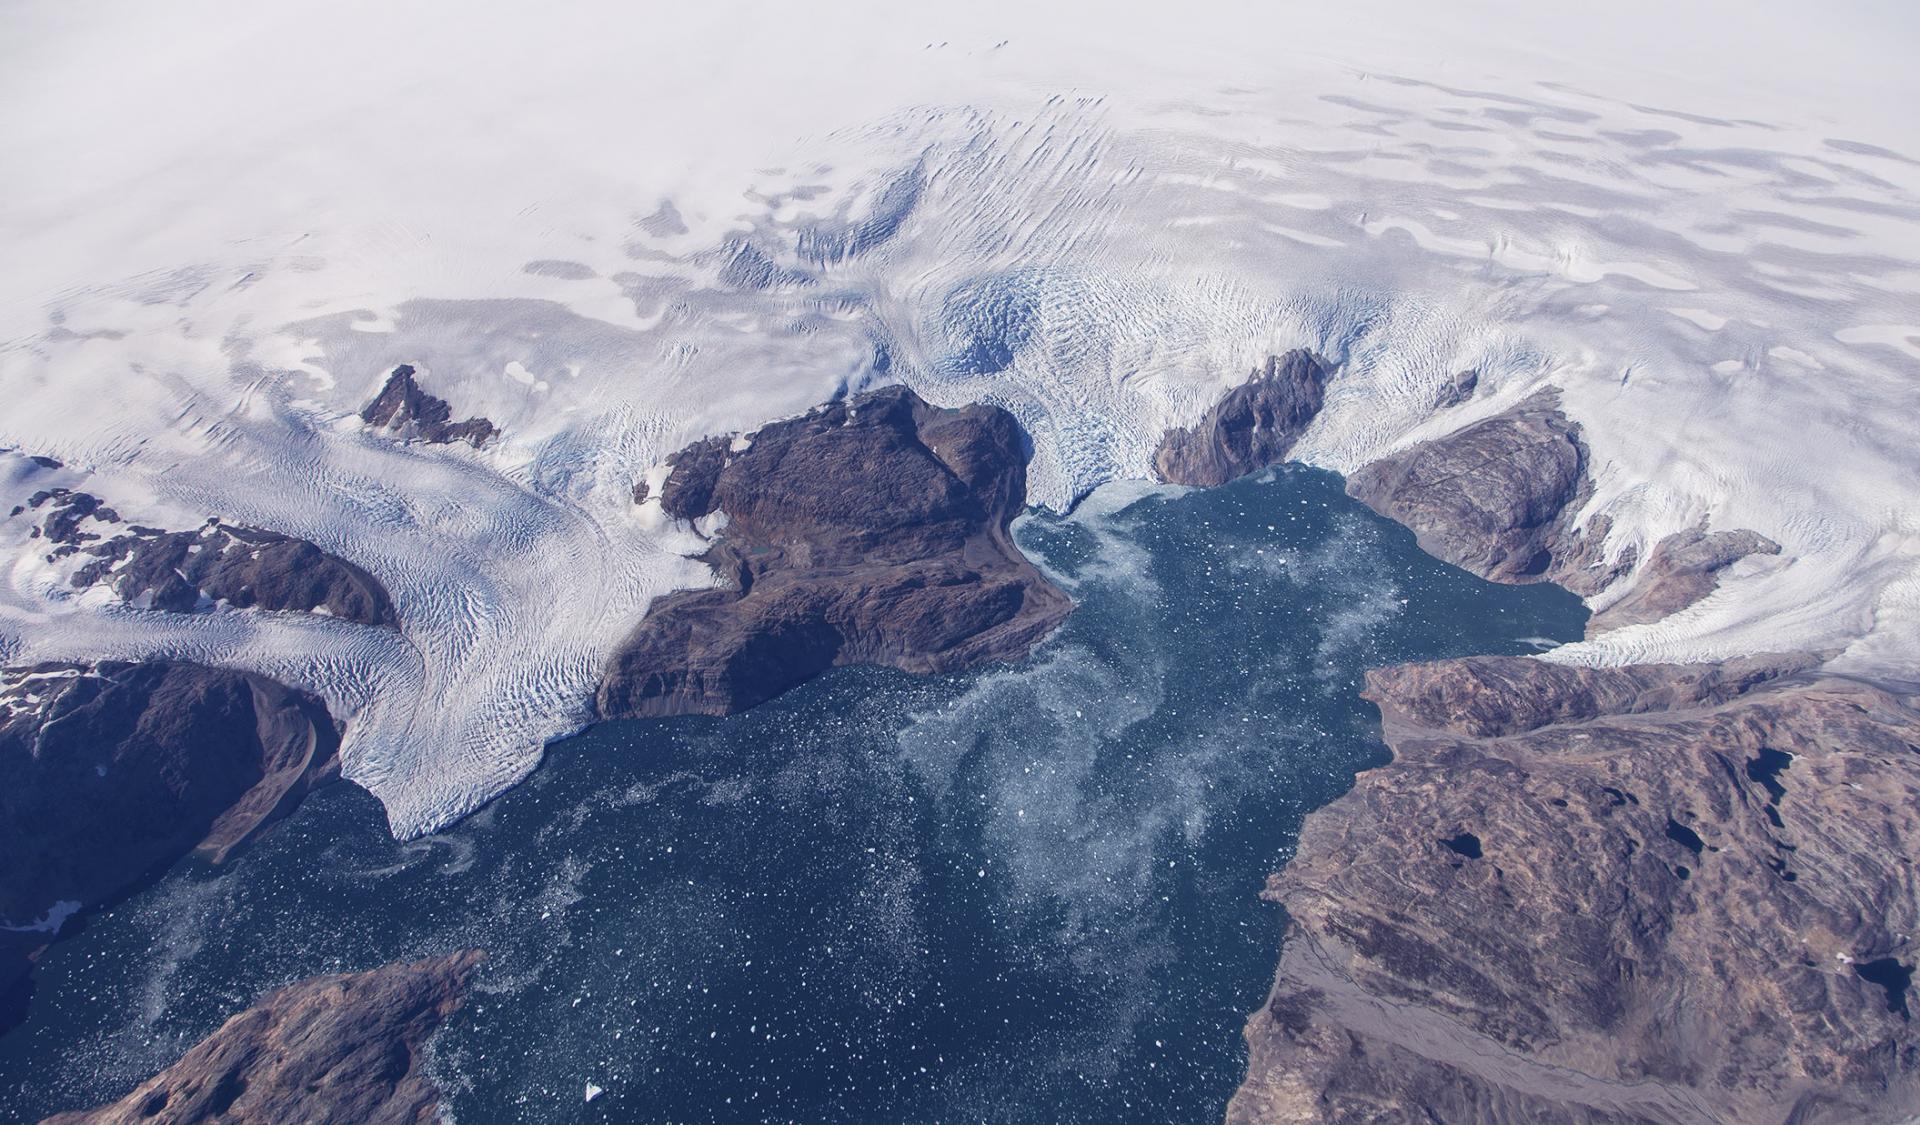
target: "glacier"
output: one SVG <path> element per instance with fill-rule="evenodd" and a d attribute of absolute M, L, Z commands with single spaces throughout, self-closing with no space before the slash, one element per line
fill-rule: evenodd
<path fill-rule="evenodd" d="M 546 744 L 585 725 L 604 661 L 656 595 L 710 582 L 698 536 L 632 504 L 632 487 L 693 438 L 749 430 L 844 392 L 900 381 L 938 405 L 987 400 L 1013 411 L 1035 441 L 1029 501 L 1064 510 L 1106 481 L 1147 479 L 1159 435 L 1194 419 L 1264 356 L 1306 346 L 1339 364 L 1324 410 L 1294 456 L 1339 472 L 1501 410 L 1550 383 L 1586 434 L 1613 555 L 1697 524 L 1759 531 L 1784 549 L 1737 563 L 1711 597 L 1669 618 L 1556 649 L 1551 658 L 1592 663 L 1713 659 L 1798 648 L 1832 653 L 1832 669 L 1908 680 L 1920 643 L 1920 125 L 1920 83 L 1896 57 L 1920 19 L 1867 2 L 1825 19 L 1781 5 L 1702 4 L 1679 15 L 1631 2 L 1600 28 L 1493 1 L 1443 13 L 1381 0 L 1329 11 L 985 4 L 960 13 L 671 6 L 654 9 L 289 4 L 242 14 L 199 0 L 180 6 L 27 4 L 0 55 L 0 141 L 12 167 L 0 304 L 0 512 L 51 483 L 96 493 L 133 521 L 191 528 L 211 515 L 307 539 L 380 577 L 400 608 L 400 633 L 302 614 L 149 612 L 67 589 L 23 517 L 0 521 L 0 656 L 5 662 L 169 655 L 246 668 L 316 692 L 345 724 L 344 773 L 380 798 L 396 835 L 421 835 L 467 814 L 535 769 Z M 407 444 L 368 430 L 356 415 L 399 363 L 414 364 L 425 389 L 503 429 L 485 449 Z M 1433 408 L 1463 370 L 1479 372 L 1479 398 L 1441 414 Z M 528 58 L 577 60 L 563 73 L 527 72 Z"/>

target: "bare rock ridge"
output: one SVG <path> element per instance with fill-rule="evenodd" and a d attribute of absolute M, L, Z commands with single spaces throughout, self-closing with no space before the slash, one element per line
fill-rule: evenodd
<path fill-rule="evenodd" d="M 0 1030 L 21 1015 L 30 959 L 56 936 L 66 916 L 124 893 L 149 874 L 196 850 L 215 863 L 295 807 L 308 790 L 337 776 L 338 734 L 320 702 L 261 676 L 179 662 L 46 664 L 0 670 L 0 838 L 0 990 L 12 1003 L 0 1006 Z"/>
<path fill-rule="evenodd" d="M 1557 391 L 1548 387 L 1505 412 L 1369 464 L 1349 477 L 1347 491 L 1380 514 L 1410 527 L 1426 552 L 1493 581 L 1515 584 L 1550 581 L 1584 597 L 1598 594 L 1634 571 L 1638 553 L 1630 547 L 1608 560 L 1605 544 L 1612 520 L 1601 514 L 1576 527 L 1579 514 L 1592 495 L 1590 455 L 1577 426 L 1559 410 Z M 1666 537 L 1657 544 L 1625 597 L 1590 620 L 1588 633 L 1658 620 L 1703 598 L 1715 589 L 1719 573 L 1730 564 L 1753 553 L 1778 553 L 1778 545 L 1750 530 L 1710 533 L 1700 528 Z"/>
<path fill-rule="evenodd" d="M 755 705 L 835 665 L 884 665 L 915 673 L 938 673 L 1023 656 L 1070 612 L 1071 602 L 1019 553 L 1007 529 L 1024 504 L 1026 447 L 1013 416 L 995 407 L 935 408 L 896 385 L 823 406 L 800 418 L 769 424 L 746 438 L 716 437 L 676 453 L 657 497 L 642 483 L 635 499 L 708 529 L 714 538 L 705 558 L 726 581 L 724 588 L 682 592 L 657 599 L 610 664 L 597 698 L 605 717 L 730 713 Z"/>
<path fill-rule="evenodd" d="M 294 1121 L 346 1125 L 422 1125 L 437 1120 L 439 1093 L 422 1072 L 422 1047 L 432 1033 L 461 1006 L 482 953 L 471 950 L 411 963 L 392 964 L 364 972 L 321 976 L 280 988 L 233 1017 L 170 1066 L 115 1103 L 88 1111 L 57 1114 L 45 1125 L 118 1125 L 139 1122 L 173 1125 L 216 1121 L 275 1125 Z"/>
<path fill-rule="evenodd" d="M 1474 658 L 1401 666 L 1369 674 L 1367 696 L 1380 706 L 1393 762 L 1362 774 L 1351 793 L 1308 818 L 1295 857 L 1265 893 L 1288 911 L 1283 957 L 1269 1001 L 1248 1022 L 1249 1075 L 1228 1109 L 1229 1122 L 1896 1122 L 1920 1106 L 1920 1031 L 1912 1021 L 1911 973 L 1920 955 L 1920 888 L 1910 856 L 1920 821 L 1920 716 L 1910 696 L 1809 671 L 1811 657 L 1718 664 L 1578 670 L 1527 658 Z"/>
<path fill-rule="evenodd" d="M 415 379 L 416 369 L 411 365 L 403 364 L 394 368 L 380 392 L 361 412 L 362 421 L 377 429 L 383 429 L 407 439 L 433 444 L 465 442 L 477 449 L 482 447 L 499 432 L 488 418 L 477 417 L 454 423 L 449 402 L 422 390 Z"/>
<path fill-rule="evenodd" d="M 326 614 L 362 624 L 398 628 L 399 616 L 385 587 L 368 572 L 299 538 L 210 519 L 196 531 L 170 531 L 124 522 L 119 512 L 89 493 L 64 487 L 38 490 L 9 515 L 46 512 L 29 534 L 53 544 L 47 561 L 81 560 L 68 579 L 75 589 L 106 585 L 123 601 L 134 606 L 178 613 L 196 612 L 223 603 L 233 607 Z"/>
<path fill-rule="evenodd" d="M 1169 483 L 1198 486 L 1216 486 L 1280 462 L 1321 410 L 1328 371 L 1323 361 L 1302 349 L 1268 358 L 1264 366 L 1253 370 L 1248 381 L 1234 388 L 1192 428 L 1166 432 L 1155 455 L 1155 466 L 1161 478 Z"/>

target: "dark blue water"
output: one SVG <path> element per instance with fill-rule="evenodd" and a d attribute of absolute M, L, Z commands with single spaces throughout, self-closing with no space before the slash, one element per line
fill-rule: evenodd
<path fill-rule="evenodd" d="M 401 845 L 387 836 L 377 803 L 352 785 L 327 788 L 224 873 L 186 864 L 47 954 L 29 1022 L 0 1042 L 0 1118 L 85 1106 L 118 1096 L 271 986 L 306 976 L 476 945 L 493 953 L 469 1008 L 434 1041 L 434 1068 L 459 1121 L 1199 1121 L 1217 1119 L 1245 1067 L 1240 1025 L 1263 997 L 1276 961 L 1281 919 L 1256 899 L 1265 875 L 1288 859 L 1302 816 L 1348 789 L 1355 771 L 1384 760 L 1373 713 L 1355 694 L 1367 666 L 1480 651 L 1517 653 L 1580 635 L 1585 611 L 1552 587 L 1497 588 L 1421 554 L 1409 534 L 1346 499 L 1332 475 L 1296 468 L 1204 493 L 1099 492 L 1073 518 L 1030 518 L 1019 539 L 1071 588 L 1080 608 L 1029 664 L 937 679 L 843 669 L 739 717 L 607 724 L 557 747 L 534 779 L 446 834 Z"/>

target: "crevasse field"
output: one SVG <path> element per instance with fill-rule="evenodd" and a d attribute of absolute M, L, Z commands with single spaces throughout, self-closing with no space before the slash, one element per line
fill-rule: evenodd
<path fill-rule="evenodd" d="M 1036 442 L 1030 502 L 1063 510 L 1103 481 L 1144 477 L 1161 432 L 1192 420 L 1268 353 L 1308 346 L 1340 363 L 1326 409 L 1296 455 L 1339 471 L 1505 408 L 1550 383 L 1585 430 L 1614 553 L 1695 525 L 1760 531 L 1784 550 L 1737 563 L 1714 596 L 1672 618 L 1555 651 L 1571 661 L 1689 660 L 1804 647 L 1838 653 L 1835 668 L 1906 678 L 1920 646 L 1920 134 L 1919 17 L 1900 3 L 1611 5 L 1604 16 L 1537 5 L 980 5 L 936 13 L 889 7 L 201 3 L 28 3 L 10 9 L 0 47 L 0 239 L 0 511 L 50 483 L 95 492 L 132 522 L 190 528 L 213 516 L 302 536 L 369 569 L 394 592 L 401 634 L 295 613 L 157 614 L 72 588 L 21 519 L 0 521 L 0 661 L 167 654 L 257 669 L 319 693 L 346 726 L 346 774 L 378 795 L 401 836 L 446 825 L 528 774 L 547 742 L 584 725 L 602 662 L 656 594 L 709 581 L 693 531 L 648 519 L 631 488 L 690 438 L 751 428 L 849 389 L 902 380 L 936 403 L 995 402 L 1015 412 Z M 486 450 L 405 444 L 367 430 L 356 414 L 403 361 L 461 417 L 485 414 L 505 430 Z M 1468 368 L 1483 388 L 1469 408 L 1435 414 L 1435 397 Z"/>

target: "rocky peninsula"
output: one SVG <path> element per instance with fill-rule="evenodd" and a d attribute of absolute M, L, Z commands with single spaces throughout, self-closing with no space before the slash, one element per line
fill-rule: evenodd
<path fill-rule="evenodd" d="M 708 531 L 712 544 L 704 557 L 724 582 L 718 588 L 677 593 L 658 599 L 613 659 L 599 692 L 599 710 L 606 717 L 731 713 L 764 701 L 835 665 L 874 664 L 926 675 L 1022 657 L 1071 611 L 1071 601 L 1020 554 L 1007 529 L 1024 504 L 1027 443 L 1010 413 L 992 406 L 934 408 L 903 386 L 892 386 L 826 405 L 799 418 L 770 424 L 745 437 L 714 437 L 674 454 L 657 496 L 643 481 L 635 500 Z"/>

